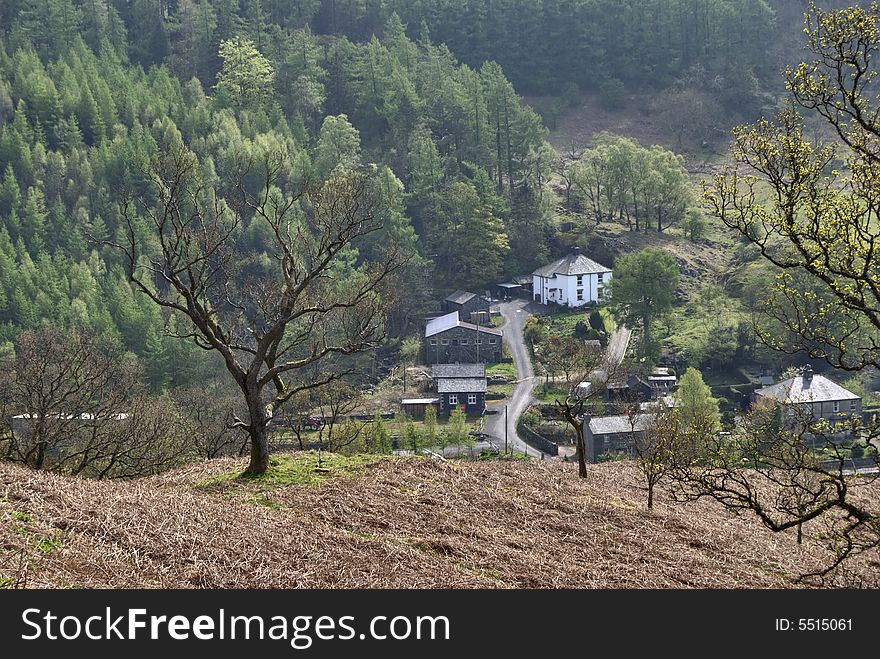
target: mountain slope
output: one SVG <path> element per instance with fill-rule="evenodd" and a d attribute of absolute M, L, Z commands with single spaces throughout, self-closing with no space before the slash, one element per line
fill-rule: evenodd
<path fill-rule="evenodd" d="M 636 471 L 624 463 L 593 465 L 585 482 L 578 479 L 570 465 L 553 462 L 447 462 L 400 458 L 383 460 L 316 485 L 247 484 L 229 477 L 245 463 L 228 459 L 202 463 L 163 476 L 126 483 L 97 482 L 39 473 L 0 463 L 0 577 L 9 586 L 147 588 L 376 587 L 413 588 L 451 587 L 626 588 L 791 588 L 798 572 L 823 559 L 820 552 L 797 546 L 793 534 L 772 535 L 749 517 L 733 518 L 713 504 L 671 504 L 663 493 L 654 512 L 647 512 Z M 281 458 L 299 462 L 305 473 L 314 470 L 315 455 Z"/>

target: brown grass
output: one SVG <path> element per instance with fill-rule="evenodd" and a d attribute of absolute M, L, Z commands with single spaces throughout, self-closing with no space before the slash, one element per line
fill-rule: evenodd
<path fill-rule="evenodd" d="M 244 466 L 239 460 L 221 460 L 194 465 L 163 476 L 126 483 L 106 483 L 54 476 L 0 463 L 0 575 L 10 585 L 34 587 L 165 588 L 374 588 L 497 587 L 556 588 L 794 588 L 794 577 L 825 558 L 819 550 L 796 546 L 794 534 L 772 535 L 749 517 L 733 518 L 713 504 L 671 504 L 662 493 L 653 513 L 644 508 L 644 493 L 633 467 L 619 463 L 591 466 L 589 479 L 579 480 L 570 465 L 554 462 L 439 462 L 412 458 L 380 461 L 355 473 L 316 485 L 288 485 L 266 491 L 266 505 L 201 486 L 208 479 Z"/>

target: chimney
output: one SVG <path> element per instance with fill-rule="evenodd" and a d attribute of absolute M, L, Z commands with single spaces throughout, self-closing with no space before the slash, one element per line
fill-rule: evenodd
<path fill-rule="evenodd" d="M 802 373 L 804 384 L 804 388 L 809 388 L 812 380 L 813 372 L 812 366 L 808 364 L 804 368 Z"/>
<path fill-rule="evenodd" d="M 576 256 L 580 255 L 581 251 L 580 247 L 576 245 L 574 246 L 573 246 L 571 250 L 572 254 Z"/>

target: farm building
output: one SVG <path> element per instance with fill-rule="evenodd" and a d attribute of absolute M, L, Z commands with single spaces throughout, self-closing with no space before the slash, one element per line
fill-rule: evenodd
<path fill-rule="evenodd" d="M 425 362 L 429 364 L 450 363 L 499 363 L 502 358 L 502 331 L 493 327 L 485 327 L 477 324 L 461 321 L 458 310 L 428 321 L 425 332 Z"/>

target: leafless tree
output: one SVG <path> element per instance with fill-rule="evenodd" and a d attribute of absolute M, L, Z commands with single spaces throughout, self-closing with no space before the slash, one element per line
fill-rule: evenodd
<path fill-rule="evenodd" d="M 336 173 L 326 182 L 298 186 L 295 166 L 286 152 L 266 152 L 261 162 L 242 160 L 233 191 L 226 193 L 228 203 L 205 179 L 195 155 L 181 145 L 156 161 L 150 166 L 151 194 L 134 196 L 125 191 L 119 202 L 126 229 L 124 241 L 110 243 L 123 253 L 131 282 L 155 303 L 185 318 L 191 330 L 181 335 L 206 350 L 220 352 L 229 375 L 239 389 L 247 414 L 235 417 L 232 425 L 247 432 L 250 442 L 248 473 L 265 473 L 269 463 L 268 428 L 274 416 L 293 395 L 345 377 L 345 368 L 322 372 L 319 366 L 333 356 L 349 355 L 375 347 L 383 339 L 383 283 L 410 258 L 391 244 L 381 260 L 352 267 L 348 260 L 357 241 L 380 229 L 383 221 L 373 213 L 382 192 L 366 172 Z M 245 222 L 261 223 L 270 237 L 259 251 L 247 251 L 240 239 Z M 251 192 L 255 177 L 261 180 L 258 193 Z"/>
<path fill-rule="evenodd" d="M 366 424 L 366 422 L 359 422 L 346 418 L 358 408 L 362 401 L 362 396 L 358 389 L 343 381 L 339 381 L 321 388 L 317 393 L 318 402 L 324 422 L 320 436 L 322 444 L 326 442 L 326 446 L 330 451 L 335 451 L 355 442 Z"/>
<path fill-rule="evenodd" d="M 770 531 L 779 532 L 795 529 L 798 542 L 803 542 L 804 525 L 813 525 L 815 538 L 833 553 L 831 562 L 818 570 L 805 574 L 802 578 L 821 577 L 830 574 L 848 558 L 880 547 L 880 510 L 868 487 L 877 476 L 855 476 L 849 472 L 847 448 L 839 435 L 864 431 L 857 422 L 831 424 L 822 420 L 816 421 L 808 407 L 780 406 L 768 401 L 757 405 L 731 436 L 710 432 L 683 445 L 687 450 L 672 452 L 672 496 L 678 500 L 714 499 L 736 513 L 751 510 Z"/>
<path fill-rule="evenodd" d="M 653 508 L 655 487 L 664 479 L 671 467 L 671 453 L 675 448 L 680 429 L 678 410 L 659 400 L 648 409 L 642 410 L 638 402 L 628 405 L 625 412 L 631 429 L 632 448 L 636 463 L 644 478 L 648 494 L 647 499 L 648 510 Z"/>
<path fill-rule="evenodd" d="M 232 410 L 238 401 L 237 392 L 220 383 L 211 383 L 174 390 L 171 395 L 175 404 L 192 431 L 190 443 L 197 456 L 210 459 L 228 455 L 243 455 L 247 448 L 247 444 L 239 431 L 231 427 Z"/>
<path fill-rule="evenodd" d="M 586 444 L 585 431 L 590 419 L 590 404 L 597 394 L 605 388 L 612 370 L 603 364 L 601 349 L 586 345 L 582 342 L 565 343 L 571 352 L 569 358 L 579 366 L 566 371 L 566 395 L 556 400 L 556 406 L 562 416 L 575 432 L 575 442 L 579 473 L 579 477 L 583 478 L 587 476 L 586 463 L 596 461 L 595 448 Z"/>
<path fill-rule="evenodd" d="M 157 474 L 184 463 L 196 456 L 193 440 L 196 428 L 168 398 L 152 396 L 142 393 L 132 400 L 124 419 L 112 429 L 111 439 L 100 453 L 95 452 L 84 475 L 102 479 L 123 479 Z"/>
<path fill-rule="evenodd" d="M 169 400 L 148 396 L 141 386 L 141 368 L 114 340 L 98 338 L 86 331 L 75 329 L 65 331 L 47 326 L 36 330 L 26 330 L 19 336 L 13 361 L 4 365 L 7 371 L 3 391 L 3 432 L 0 441 L 0 455 L 7 460 L 24 464 L 32 468 L 98 478 L 128 478 L 158 473 L 192 456 L 192 429 Z"/>
<path fill-rule="evenodd" d="M 119 426 L 129 412 L 130 404 L 138 389 L 139 366 L 127 356 L 119 344 L 109 340 L 100 340 L 87 332 L 75 329 L 66 331 L 46 326 L 37 330 L 26 330 L 19 335 L 13 362 L 5 365 L 7 372 L 4 395 L 8 415 L 4 420 L 6 428 L 0 449 L 3 458 L 38 469 L 79 473 L 85 471 L 98 456 L 105 455 L 116 441 Z"/>

